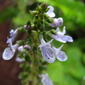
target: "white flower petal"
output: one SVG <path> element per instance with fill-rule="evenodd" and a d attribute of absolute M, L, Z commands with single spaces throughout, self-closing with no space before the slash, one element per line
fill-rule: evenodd
<path fill-rule="evenodd" d="M 11 38 L 14 34 L 14 30 L 12 30 L 14 29 L 10 30 L 10 36 Z"/>
<path fill-rule="evenodd" d="M 12 29 L 10 32 L 10 36 L 7 41 L 8 44 L 11 45 L 11 42 L 12 44 L 18 32 L 18 29 L 14 30 Z"/>
<path fill-rule="evenodd" d="M 45 41 L 42 37 L 41 42 L 41 44 L 39 46 L 40 48 L 44 46 L 51 46 L 51 44 L 53 40 L 52 38 L 49 42 L 45 42 Z"/>
<path fill-rule="evenodd" d="M 12 38 L 8 38 L 6 43 L 11 47 L 12 45 L 12 41 L 13 43 Z"/>
<path fill-rule="evenodd" d="M 52 6 L 48 6 L 47 9 L 48 7 L 50 11 L 54 11 L 54 7 Z"/>
<path fill-rule="evenodd" d="M 42 37 L 40 41 L 42 45 L 47 43 L 45 41 Z"/>
<path fill-rule="evenodd" d="M 49 42 L 46 43 L 51 44 L 53 40 L 52 38 Z"/>
<path fill-rule="evenodd" d="M 59 61 L 66 61 L 68 58 L 66 54 L 64 53 L 66 52 L 60 51 L 56 57 Z"/>
<path fill-rule="evenodd" d="M 55 17 L 55 13 L 51 11 L 46 12 L 48 13 L 44 13 L 46 14 L 50 17 Z"/>
<path fill-rule="evenodd" d="M 63 33 L 62 31 L 63 35 L 66 34 L 66 27 L 64 25 L 63 29 Z"/>
<path fill-rule="evenodd" d="M 45 14 L 49 16 L 50 17 L 55 17 L 54 8 L 52 6 L 48 6 L 49 9 Z"/>
<path fill-rule="evenodd" d="M 58 27 L 63 25 L 63 19 L 61 18 L 54 18 L 53 21 L 54 22 L 50 25 L 53 27 Z"/>
<path fill-rule="evenodd" d="M 11 48 L 13 52 L 15 52 L 19 45 L 17 44 L 13 45 L 9 48 Z"/>
<path fill-rule="evenodd" d="M 58 34 L 54 35 L 51 35 L 52 38 L 63 43 L 67 43 L 66 42 L 62 35 L 56 35 Z"/>
<path fill-rule="evenodd" d="M 2 59 L 4 60 L 8 60 L 12 59 L 15 53 L 16 52 L 11 51 L 13 50 L 11 49 L 9 47 L 5 48 L 5 49 L 2 55 Z"/>
<path fill-rule="evenodd" d="M 56 29 L 56 33 L 59 32 L 60 32 L 60 28 L 58 26 Z"/>
<path fill-rule="evenodd" d="M 48 74 L 43 74 L 42 73 L 41 78 L 42 85 L 53 85 L 53 83 L 49 77 L 48 78 Z"/>
<path fill-rule="evenodd" d="M 16 62 L 19 62 L 20 63 L 25 61 L 25 59 L 23 58 L 16 57 Z"/>
<path fill-rule="evenodd" d="M 52 47 L 56 57 L 57 54 L 58 56 L 58 54 L 61 50 L 64 45 L 62 45 L 58 48 L 54 47 Z"/>
<path fill-rule="evenodd" d="M 58 48 L 53 47 L 54 51 L 56 55 L 56 58 L 60 61 L 66 61 L 67 59 L 67 54 L 66 56 L 65 52 L 61 51 L 61 48 L 64 46 L 62 45 Z"/>
<path fill-rule="evenodd" d="M 24 48 L 24 46 L 19 46 L 18 49 L 19 52 L 23 52 Z"/>
<path fill-rule="evenodd" d="M 53 39 L 48 42 L 45 42 L 45 41 L 42 37 L 41 42 L 40 46 L 39 46 L 44 60 L 48 62 L 49 63 L 53 63 L 55 60 L 55 56 L 53 50 L 51 46 L 51 41 L 52 43 Z"/>
<path fill-rule="evenodd" d="M 58 35 L 64 36 L 66 32 L 65 25 L 63 28 L 63 32 L 62 30 L 61 32 L 59 27 L 57 27 L 56 32 L 57 36 Z"/>
<path fill-rule="evenodd" d="M 54 51 L 51 47 L 47 46 L 48 47 L 44 46 L 46 47 L 42 47 L 41 50 L 42 55 L 44 60 L 48 62 L 49 63 L 53 63 L 55 60 L 55 56 Z"/>
<path fill-rule="evenodd" d="M 55 59 L 55 57 L 44 57 L 44 60 L 48 62 L 49 63 L 54 63 Z"/>
<path fill-rule="evenodd" d="M 64 27 L 62 33 L 59 28 L 60 27 L 57 27 L 56 32 L 56 34 L 52 34 L 51 37 L 54 39 L 63 43 L 69 42 L 73 42 L 73 38 L 71 36 L 65 35 L 66 31 L 65 26 Z"/>
<path fill-rule="evenodd" d="M 73 38 L 71 36 L 65 35 L 63 38 L 64 41 L 69 42 L 73 42 Z"/>

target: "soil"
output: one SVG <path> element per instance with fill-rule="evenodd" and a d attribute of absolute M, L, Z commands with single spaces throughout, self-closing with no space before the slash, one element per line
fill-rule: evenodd
<path fill-rule="evenodd" d="M 19 78 L 18 80 L 19 71 L 20 73 L 19 63 L 15 62 L 15 56 L 12 60 L 8 61 L 4 61 L 2 58 L 2 55 L 4 48 L 8 47 L 7 46 L 6 42 L 8 34 L 9 34 L 10 24 L 11 24 L 11 20 L 8 20 L 4 21 L 4 22 L 0 24 L 0 85 L 21 85 L 20 82 Z M 4 10 L 6 8 L 10 5 L 11 1 L 12 0 L 0 0 L 0 11 Z"/>

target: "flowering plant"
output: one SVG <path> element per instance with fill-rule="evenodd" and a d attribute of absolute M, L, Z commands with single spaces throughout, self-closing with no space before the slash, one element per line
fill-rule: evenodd
<path fill-rule="evenodd" d="M 35 10 L 31 11 L 30 12 L 31 17 L 32 15 L 33 20 L 29 21 L 28 22 L 26 25 L 22 26 L 19 27 L 14 30 L 13 28 L 10 32 L 9 38 L 7 40 L 8 47 L 4 49 L 3 55 L 2 56 L 3 60 L 9 60 L 11 59 L 16 55 L 15 61 L 20 63 L 20 67 L 22 68 L 22 72 L 20 74 L 19 78 L 20 78 L 23 85 L 53 85 L 53 82 L 49 79 L 48 75 L 45 70 L 46 70 L 47 63 L 52 63 L 56 61 L 57 60 L 65 62 L 68 58 L 65 52 L 61 50 L 64 45 L 64 43 L 69 42 L 73 42 L 73 38 L 71 36 L 67 35 L 65 35 L 66 33 L 65 25 L 64 28 L 63 25 L 63 18 L 59 17 L 60 18 L 55 18 L 54 8 L 52 6 L 48 6 L 45 4 L 38 6 Z M 56 42 L 60 42 L 63 43 L 59 48 L 55 47 L 52 42 L 54 42 L 52 41 L 56 40 Z M 23 36 L 23 35 L 25 36 L 21 38 L 23 39 L 17 40 L 18 35 L 19 36 Z M 61 31 L 61 30 L 62 26 L 63 28 L 63 31 Z"/>

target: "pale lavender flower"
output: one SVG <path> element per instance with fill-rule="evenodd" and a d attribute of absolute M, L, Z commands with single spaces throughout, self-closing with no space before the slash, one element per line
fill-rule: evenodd
<path fill-rule="evenodd" d="M 7 47 L 7 49 L 6 47 L 3 53 L 2 58 L 4 60 L 8 60 L 12 59 L 13 55 L 14 57 L 14 52 L 10 49 L 12 48 Z"/>
<path fill-rule="evenodd" d="M 8 45 L 11 45 L 13 42 L 18 32 L 17 28 L 16 30 L 11 29 L 13 30 L 10 31 L 10 36 L 7 40 Z"/>
<path fill-rule="evenodd" d="M 53 83 L 51 79 L 49 78 L 48 74 L 42 74 L 41 76 L 40 74 L 41 80 L 42 85 L 53 85 Z"/>
<path fill-rule="evenodd" d="M 55 54 L 51 46 L 51 44 L 52 40 L 48 42 L 45 42 L 45 41 L 42 37 L 41 42 L 40 46 L 39 46 L 44 60 L 48 62 L 49 63 L 53 63 L 55 60 Z"/>
<path fill-rule="evenodd" d="M 48 10 L 49 9 L 45 14 L 49 16 L 50 17 L 55 17 L 54 8 L 52 6 L 48 6 Z"/>
<path fill-rule="evenodd" d="M 19 46 L 18 44 L 13 44 L 15 45 L 11 45 L 13 46 L 9 48 L 11 48 L 13 52 L 15 52 Z"/>
<path fill-rule="evenodd" d="M 16 60 L 15 61 L 20 63 L 25 61 L 25 59 L 24 58 L 16 57 Z"/>
<path fill-rule="evenodd" d="M 24 46 L 19 46 L 18 49 L 19 52 L 23 52 L 24 48 Z"/>
<path fill-rule="evenodd" d="M 62 45 L 58 48 L 53 47 L 54 51 L 56 55 L 56 58 L 60 61 L 66 61 L 68 58 L 65 52 L 60 50 L 62 49 L 61 48 L 64 46 Z"/>
<path fill-rule="evenodd" d="M 10 37 L 14 37 L 17 33 L 18 30 L 16 29 L 17 30 L 12 29 L 11 31 L 10 29 Z"/>
<path fill-rule="evenodd" d="M 56 40 L 64 43 L 69 42 L 73 42 L 73 38 L 71 36 L 67 35 L 65 35 L 66 33 L 65 27 L 64 26 L 62 33 L 59 28 L 60 27 L 57 27 L 56 32 L 56 34 L 52 34 L 52 36 L 51 37 Z"/>
<path fill-rule="evenodd" d="M 12 48 L 12 38 L 8 38 L 7 42 L 6 42 L 10 48 L 11 46 Z"/>
<path fill-rule="evenodd" d="M 12 59 L 15 53 L 17 48 L 18 48 L 18 44 L 13 45 L 12 43 L 13 43 L 15 36 L 16 38 L 17 30 L 13 31 L 15 30 L 11 30 L 10 33 L 10 38 L 7 39 L 8 47 L 4 49 L 4 51 L 2 55 L 3 60 L 8 60 Z"/>
<path fill-rule="evenodd" d="M 12 37 L 14 34 L 14 30 L 12 28 L 9 33 L 10 33 L 10 37 Z"/>
<path fill-rule="evenodd" d="M 18 44 L 14 44 L 16 45 L 12 45 L 12 47 L 8 47 L 4 49 L 4 51 L 2 55 L 2 59 L 5 60 L 11 60 L 13 57 L 15 53 L 18 46 Z"/>
<path fill-rule="evenodd" d="M 63 18 L 55 18 L 54 17 L 53 22 L 52 24 L 49 24 L 53 27 L 58 27 L 63 25 Z"/>

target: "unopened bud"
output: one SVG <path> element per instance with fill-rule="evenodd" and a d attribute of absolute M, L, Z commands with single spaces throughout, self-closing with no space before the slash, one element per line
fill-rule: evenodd
<path fill-rule="evenodd" d="M 21 52 L 25 49 L 24 48 L 23 46 L 19 46 L 18 49 L 19 52 Z"/>
<path fill-rule="evenodd" d="M 28 25 L 24 25 L 24 27 L 27 31 L 28 30 L 32 28 Z"/>
<path fill-rule="evenodd" d="M 30 50 L 32 48 L 28 45 L 24 45 L 24 48 L 28 50 Z"/>
<path fill-rule="evenodd" d="M 53 23 L 50 25 L 53 27 L 58 27 L 63 25 L 63 18 L 54 18 Z"/>

